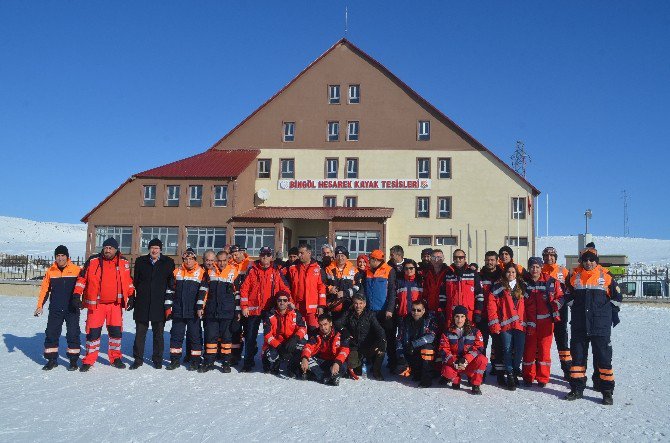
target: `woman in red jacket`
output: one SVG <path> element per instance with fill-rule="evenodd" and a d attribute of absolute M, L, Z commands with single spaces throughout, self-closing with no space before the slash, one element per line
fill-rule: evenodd
<path fill-rule="evenodd" d="M 515 390 L 518 383 L 518 378 L 521 374 L 520 366 L 523 355 L 525 342 L 524 321 L 524 300 L 525 286 L 522 276 L 518 275 L 516 265 L 510 262 L 505 265 L 501 279 L 493 286 L 488 304 L 489 324 L 490 332 L 494 334 L 500 334 L 505 372 L 505 383 L 508 390 Z"/>

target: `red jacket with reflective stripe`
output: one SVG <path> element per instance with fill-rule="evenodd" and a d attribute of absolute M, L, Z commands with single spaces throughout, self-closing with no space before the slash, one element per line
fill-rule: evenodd
<path fill-rule="evenodd" d="M 445 282 L 446 304 L 445 308 L 446 328 L 448 329 L 451 322 L 452 312 L 455 307 L 460 305 L 466 307 L 468 311 L 467 317 L 472 323 L 474 320 L 474 316 L 480 316 L 483 308 L 483 294 L 478 273 L 465 265 L 463 268 L 449 267 L 445 275 Z"/>
<path fill-rule="evenodd" d="M 483 337 L 480 331 L 472 326 L 467 334 L 464 330 L 460 336 L 456 327 L 452 326 L 449 330 L 441 335 L 439 351 L 443 354 L 443 364 L 454 366 L 457 360 L 462 357 L 469 363 L 480 354 L 484 351 Z"/>
<path fill-rule="evenodd" d="M 403 279 L 397 281 L 396 292 L 397 296 L 396 297 L 397 302 L 396 311 L 397 316 L 400 318 L 407 316 L 410 312 L 412 302 L 422 299 L 423 291 L 416 278 L 413 277 L 411 280 L 407 280 L 407 276 L 403 276 Z"/>
<path fill-rule="evenodd" d="M 479 272 L 483 295 L 484 295 L 484 302 L 482 316 L 484 318 L 488 318 L 488 304 L 492 288 L 495 283 L 501 278 L 502 272 L 500 268 L 496 266 L 492 272 L 484 266 Z"/>
<path fill-rule="evenodd" d="M 305 344 L 302 354 L 303 358 L 317 357 L 329 361 L 336 361 L 342 365 L 346 360 L 350 351 L 347 342 L 341 342 L 340 333 L 336 332 L 333 329 L 330 334 L 324 337 L 320 334 L 316 335 Z"/>
<path fill-rule="evenodd" d="M 488 323 L 490 332 L 496 334 L 502 331 L 506 331 L 514 329 L 524 331 L 524 321 L 525 317 L 524 304 L 524 298 L 522 297 L 515 301 L 512 295 L 510 289 L 498 282 L 494 285 L 489 299 L 488 310 Z"/>
<path fill-rule="evenodd" d="M 89 309 L 96 309 L 98 304 L 102 302 L 101 297 L 102 292 L 111 293 L 115 294 L 116 298 L 112 302 L 121 304 L 124 306 L 129 296 L 134 294 L 134 287 L 130 271 L 130 265 L 127 259 L 118 254 L 111 260 L 106 260 L 100 255 L 95 255 L 89 258 L 81 270 L 74 290 L 74 294 L 83 295 L 83 306 Z M 103 262 L 107 262 L 107 264 L 113 266 L 103 266 Z M 109 270 L 113 272 L 102 272 Z"/>
<path fill-rule="evenodd" d="M 275 348 L 279 346 L 285 341 L 295 335 L 300 340 L 304 338 L 306 334 L 306 325 L 302 315 L 298 312 L 290 308 L 282 315 L 279 311 L 275 309 L 272 314 L 264 322 L 264 331 L 263 352 L 270 347 Z"/>
<path fill-rule="evenodd" d="M 442 263 L 442 268 L 436 273 L 432 265 L 423 271 L 423 296 L 428 304 L 427 309 L 432 312 L 443 311 L 446 299 L 444 284 L 445 282 L 445 276 L 450 267 Z"/>
<path fill-rule="evenodd" d="M 560 283 L 552 277 L 546 274 L 542 273 L 537 283 L 531 279 L 526 280 L 527 285 L 524 296 L 524 319 L 527 329 L 536 328 L 539 322 L 547 322 L 551 323 L 559 320 L 559 311 L 561 306 L 563 294 Z"/>
<path fill-rule="evenodd" d="M 256 316 L 261 315 L 262 311 L 270 310 L 275 304 L 275 294 L 281 290 L 285 291 L 290 294 L 290 290 L 285 283 L 279 271 L 271 265 L 267 268 L 262 268 L 258 259 L 249 270 L 240 289 L 240 308 L 243 309 L 247 308 L 250 316 Z"/>
<path fill-rule="evenodd" d="M 289 281 L 293 300 L 298 310 L 304 315 L 316 312 L 318 307 L 326 307 L 326 287 L 322 279 L 321 268 L 314 259 L 308 265 L 304 265 L 300 260 L 293 264 L 288 268 L 287 277 Z"/>

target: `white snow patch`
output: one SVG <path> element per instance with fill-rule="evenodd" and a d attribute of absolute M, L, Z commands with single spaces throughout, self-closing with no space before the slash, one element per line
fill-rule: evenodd
<path fill-rule="evenodd" d="M 83 257 L 85 253 L 87 224 L 73 224 L 53 222 L 39 222 L 21 218 L 0 216 L 0 253 L 7 254 L 47 256 L 52 256 L 55 248 L 61 244 L 67 245 L 71 257 Z"/>

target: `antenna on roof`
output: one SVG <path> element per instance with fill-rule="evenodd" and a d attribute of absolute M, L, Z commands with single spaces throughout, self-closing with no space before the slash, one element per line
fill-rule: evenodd
<path fill-rule="evenodd" d="M 349 7 L 345 6 L 345 20 L 344 33 L 346 37 L 348 30 L 348 8 Z"/>

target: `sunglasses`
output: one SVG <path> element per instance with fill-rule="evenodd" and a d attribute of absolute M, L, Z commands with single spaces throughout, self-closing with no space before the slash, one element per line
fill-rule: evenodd
<path fill-rule="evenodd" d="M 415 267 L 405 267 L 404 270 L 415 270 Z"/>
<path fill-rule="evenodd" d="M 424 309 L 412 309 L 412 312 L 424 312 Z"/>
<path fill-rule="evenodd" d="M 583 260 L 581 261 L 585 262 L 588 261 L 595 262 L 596 260 L 595 258 L 589 257 L 585 257 L 581 259 Z"/>
<path fill-rule="evenodd" d="M 459 260 L 464 259 L 467 257 L 463 256 L 455 256 L 453 257 L 455 260 Z"/>
<path fill-rule="evenodd" d="M 261 256 L 259 257 L 270 257 L 273 255 L 269 253 L 264 253 L 259 255 Z"/>
<path fill-rule="evenodd" d="M 277 300 L 279 303 L 288 303 L 289 300 L 288 299 L 281 298 Z"/>

